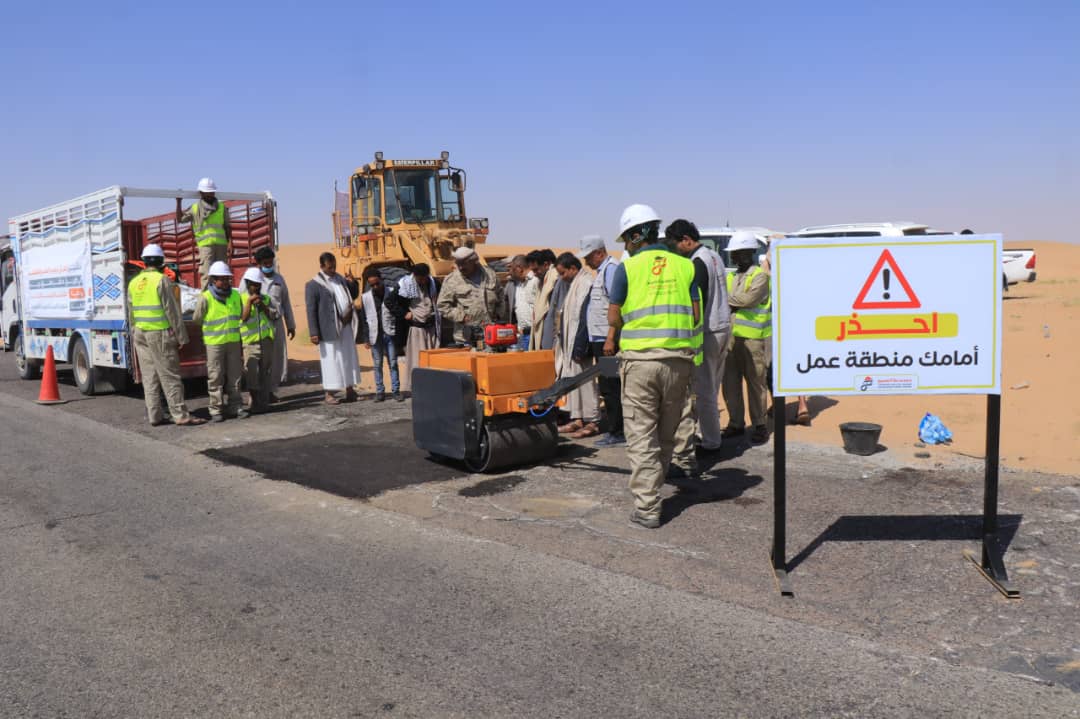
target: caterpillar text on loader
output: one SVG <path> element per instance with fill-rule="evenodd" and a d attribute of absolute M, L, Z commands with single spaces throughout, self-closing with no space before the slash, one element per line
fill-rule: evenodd
<path fill-rule="evenodd" d="M 417 446 L 434 455 L 463 461 L 470 471 L 481 472 L 548 459 L 556 454 L 558 438 L 554 408 L 566 394 L 602 373 L 608 376 L 617 375 L 617 359 L 607 357 L 581 374 L 555 381 L 554 351 L 548 350 L 521 352 L 503 350 L 517 340 L 512 324 L 504 335 L 501 326 L 489 326 L 483 331 L 487 342 L 485 349 L 457 348 L 428 350 L 420 352 L 420 365 L 412 373 L 412 405 L 414 438 Z"/>
<path fill-rule="evenodd" d="M 450 165 L 448 152 L 443 151 L 439 159 L 399 160 L 384 159 L 382 152 L 376 152 L 373 161 L 357 169 L 350 178 L 348 193 L 337 192 L 333 214 L 334 248 L 339 272 L 350 273 L 358 279 L 369 265 L 384 268 L 406 268 L 418 263 L 428 263 L 433 276 L 442 279 L 455 268 L 451 254 L 455 248 L 485 243 L 488 232 L 488 218 L 466 218 L 464 200 L 466 172 Z M 395 279 L 402 271 L 383 272 L 386 279 Z"/>

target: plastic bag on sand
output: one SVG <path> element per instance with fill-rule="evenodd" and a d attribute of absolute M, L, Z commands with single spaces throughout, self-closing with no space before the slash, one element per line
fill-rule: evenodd
<path fill-rule="evenodd" d="M 942 422 L 937 416 L 931 413 L 927 413 L 920 422 L 918 432 L 920 440 L 929 445 L 947 443 L 951 441 L 952 437 L 952 433 Z"/>

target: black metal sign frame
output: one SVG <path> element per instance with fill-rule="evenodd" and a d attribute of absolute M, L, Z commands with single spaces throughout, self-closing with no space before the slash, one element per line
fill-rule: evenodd
<path fill-rule="evenodd" d="M 984 497 L 981 559 L 977 561 L 973 553 L 965 552 L 965 557 L 972 561 L 984 577 L 1007 598 L 1019 598 L 1020 593 L 1010 582 L 1003 561 L 1004 549 L 1001 545 L 998 522 L 999 466 L 1001 399 L 1000 394 L 989 394 L 987 398 L 986 429 L 986 451 L 984 477 Z M 774 515 L 771 563 L 782 596 L 794 596 L 789 574 L 786 553 L 786 396 L 774 396 L 772 411 L 774 426 L 773 438 L 774 448 Z"/>

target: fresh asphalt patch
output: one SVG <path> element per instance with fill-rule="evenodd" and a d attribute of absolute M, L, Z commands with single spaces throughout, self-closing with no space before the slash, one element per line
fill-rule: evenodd
<path fill-rule="evenodd" d="M 387 491 L 411 485 L 455 479 L 469 475 L 464 468 L 453 463 L 437 461 L 414 445 L 411 419 L 361 426 L 289 439 L 263 441 L 230 448 L 206 450 L 203 454 L 213 459 L 255 471 L 270 479 L 291 482 L 347 498 L 368 499 Z"/>

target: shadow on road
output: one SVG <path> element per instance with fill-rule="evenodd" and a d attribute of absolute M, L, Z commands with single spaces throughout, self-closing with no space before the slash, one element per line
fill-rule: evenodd
<path fill-rule="evenodd" d="M 979 540 L 982 534 L 982 517 L 977 515 L 847 515 L 839 518 L 788 562 L 788 572 L 792 571 L 809 557 L 827 541 L 840 542 L 890 541 L 897 542 Z M 1001 550 L 1005 551 L 1017 533 L 1022 520 L 1022 514 L 1000 514 L 998 518 L 999 530 L 998 534 Z"/>
<path fill-rule="evenodd" d="M 691 478 L 668 479 L 668 482 L 677 488 L 677 492 L 663 501 L 661 512 L 661 525 L 673 520 L 689 508 L 696 505 L 735 500 L 740 497 L 748 490 L 762 483 L 764 479 L 758 475 L 753 475 L 740 468 L 730 468 L 713 472 L 699 480 Z"/>

